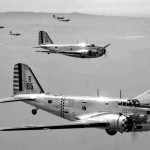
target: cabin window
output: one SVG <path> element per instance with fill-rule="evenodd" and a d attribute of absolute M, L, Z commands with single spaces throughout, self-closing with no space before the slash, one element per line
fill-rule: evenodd
<path fill-rule="evenodd" d="M 132 102 L 129 101 L 128 104 L 128 106 L 132 106 Z"/>
<path fill-rule="evenodd" d="M 49 105 L 51 102 L 52 104 L 52 100 L 48 100 Z"/>
<path fill-rule="evenodd" d="M 58 46 L 54 47 L 57 48 L 57 47 Z"/>
<path fill-rule="evenodd" d="M 123 102 L 123 106 L 126 106 L 126 102 Z"/>
<path fill-rule="evenodd" d="M 122 102 L 119 102 L 118 105 L 122 105 Z"/>
<path fill-rule="evenodd" d="M 147 114 L 150 114 L 150 111 L 147 111 Z"/>
<path fill-rule="evenodd" d="M 109 103 L 105 103 L 105 105 L 109 105 Z"/>

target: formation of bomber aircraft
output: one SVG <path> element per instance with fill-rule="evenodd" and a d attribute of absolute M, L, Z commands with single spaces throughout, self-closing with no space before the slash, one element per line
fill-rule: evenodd
<path fill-rule="evenodd" d="M 18 36 L 22 34 L 20 33 L 12 33 L 12 30 L 11 32 L 10 30 L 9 35 Z M 5 28 L 5 26 L 0 26 L 0 30 L 1 29 Z"/>
<path fill-rule="evenodd" d="M 38 108 L 68 120 L 73 121 L 67 124 L 49 125 L 28 125 L 21 127 L 13 127 L 1 128 L 0 131 L 11 131 L 32 130 L 68 129 L 83 128 L 91 128 L 104 129 L 110 135 L 114 135 L 118 132 L 122 133 L 125 132 L 135 132 L 150 131 L 150 102 L 149 104 L 150 96 L 150 90 L 140 95 L 135 98 L 127 99 L 117 99 L 105 97 L 93 97 L 75 96 L 57 95 L 46 94 L 30 68 L 25 64 L 18 63 L 14 67 L 13 92 L 13 96 L 8 98 L 0 99 L 0 103 L 16 102 L 21 101 L 31 105 L 36 108 L 32 110 L 32 114 L 36 115 Z"/>
<path fill-rule="evenodd" d="M 116 98 L 100 97 L 98 92 L 98 97 L 76 96 L 58 95 L 46 94 L 30 68 L 30 67 L 25 64 L 19 63 L 14 65 L 13 88 L 13 96 L 6 98 L 0 99 L 0 103 L 19 102 L 23 102 L 36 107 L 31 111 L 33 115 L 37 114 L 38 109 L 41 109 L 55 115 L 71 121 L 70 123 L 54 125 L 28 125 L 20 127 L 8 127 L 0 128 L 0 131 L 40 130 L 68 129 L 83 128 L 93 128 L 102 129 L 106 130 L 107 134 L 114 135 L 118 132 L 122 133 L 127 132 L 142 132 L 150 130 L 150 90 L 134 98 L 122 98 L 121 91 L 120 92 L 120 98 Z M 96 46 L 93 44 L 80 43 L 76 44 L 54 44 L 48 35 L 45 31 L 39 31 L 39 46 L 34 48 L 42 48 L 46 50 L 36 52 L 43 52 L 48 54 L 53 53 L 61 54 L 74 57 L 87 58 L 94 58 L 106 55 L 106 49 L 110 44 L 110 43 L 103 46 Z M 54 14 L 53 17 L 61 21 L 64 21 L 65 17 L 56 17 Z M 10 32 L 10 35 L 19 36 L 21 33 L 14 33 Z"/>
<path fill-rule="evenodd" d="M 97 46 L 93 44 L 80 43 L 74 44 L 54 44 L 50 37 L 49 36 L 45 31 L 40 31 L 39 34 L 39 46 L 34 48 L 42 48 L 46 50 L 41 51 L 39 50 L 35 52 L 41 52 L 49 54 L 51 53 L 62 54 L 68 56 L 82 58 L 95 58 L 100 57 L 104 55 L 106 55 L 106 46 L 107 48 L 110 44 L 110 43 L 102 47 L 101 46 Z"/>

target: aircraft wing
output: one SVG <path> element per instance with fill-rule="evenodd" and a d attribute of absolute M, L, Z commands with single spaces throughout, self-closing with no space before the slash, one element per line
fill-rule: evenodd
<path fill-rule="evenodd" d="M 51 52 L 49 51 L 35 51 L 38 52 L 49 53 Z"/>
<path fill-rule="evenodd" d="M 82 50 L 70 51 L 59 51 L 58 53 L 64 54 L 68 54 L 72 55 L 73 54 L 77 55 L 88 52 L 88 50 L 84 49 L 80 49 Z"/>
<path fill-rule="evenodd" d="M 80 121 L 76 121 L 76 122 L 66 124 L 58 125 L 36 125 L 38 126 L 34 125 L 32 127 L 32 125 L 21 127 L 12 127 L 4 128 L 0 128 L 0 131 L 18 131 L 33 130 L 46 130 L 61 129 L 68 129 L 83 128 L 106 128 L 108 125 L 108 123 L 104 121 L 105 122 L 91 121 L 83 121 L 85 122 Z"/>
<path fill-rule="evenodd" d="M 81 52 L 77 51 L 61 51 L 58 53 L 65 54 L 81 54 Z"/>
<path fill-rule="evenodd" d="M 71 122 L 66 124 L 52 125 L 31 125 L 20 127 L 12 127 L 4 128 L 0 128 L 0 131 L 17 131 L 34 130 L 46 130 L 63 129 L 69 129 L 86 128 L 99 128 L 103 129 L 108 127 L 109 123 L 104 119 L 101 118 L 100 120 L 96 118 L 102 116 L 104 115 L 102 114 L 106 114 L 105 112 L 103 113 L 93 113 L 85 115 L 77 116 L 78 121 Z"/>

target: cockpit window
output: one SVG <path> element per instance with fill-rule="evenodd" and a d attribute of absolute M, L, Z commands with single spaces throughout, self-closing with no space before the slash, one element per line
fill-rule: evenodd
<path fill-rule="evenodd" d="M 133 107 L 137 107 L 140 106 L 140 102 L 136 99 L 130 99 L 128 100 L 126 101 L 128 102 L 119 102 L 118 105 L 127 106 Z"/>
<path fill-rule="evenodd" d="M 95 44 L 91 44 L 89 45 L 87 46 L 89 47 L 95 47 Z"/>
<path fill-rule="evenodd" d="M 140 102 L 136 99 L 130 99 L 127 101 L 128 105 L 128 106 L 132 106 L 136 107 L 140 106 Z"/>

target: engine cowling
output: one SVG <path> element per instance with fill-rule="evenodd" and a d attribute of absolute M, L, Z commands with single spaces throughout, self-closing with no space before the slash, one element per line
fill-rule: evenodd
<path fill-rule="evenodd" d="M 109 123 L 109 129 L 121 132 L 128 132 L 132 130 L 133 125 L 133 121 L 131 117 L 127 117 L 123 115 L 115 114 L 113 115 L 109 115 L 109 119 L 108 117 L 107 119 Z"/>
<path fill-rule="evenodd" d="M 107 129 L 110 131 L 118 131 L 122 133 L 124 132 L 128 132 L 132 131 L 132 128 L 134 124 L 133 119 L 129 116 L 130 117 L 120 114 L 108 114 L 101 116 L 98 118 L 97 119 L 101 121 L 106 121 L 108 124 Z"/>
<path fill-rule="evenodd" d="M 127 117 L 123 115 L 121 115 L 118 120 L 118 127 L 120 132 L 128 132 L 132 130 L 133 124 L 133 119 L 131 117 Z"/>
<path fill-rule="evenodd" d="M 105 118 L 109 124 L 108 128 L 111 132 L 111 130 L 116 131 L 118 131 L 122 133 L 125 132 L 127 132 L 138 130 L 137 127 L 142 124 L 147 122 L 147 118 L 148 119 L 146 115 L 142 114 L 131 114 L 126 116 L 121 114 L 120 115 L 118 114 L 107 114 L 105 117 Z"/>
<path fill-rule="evenodd" d="M 90 56 L 97 56 L 99 54 L 97 50 L 88 50 L 87 55 Z"/>
<path fill-rule="evenodd" d="M 124 132 L 128 132 L 141 130 L 141 124 L 146 123 L 148 118 L 147 115 L 141 114 L 130 114 L 126 116 L 127 115 L 119 114 L 105 114 L 107 115 L 103 115 L 102 119 L 100 116 L 99 120 L 104 120 L 108 123 L 108 127 L 107 127 L 106 131 L 109 135 L 113 135 L 116 134 L 117 131 L 122 133 Z"/>

